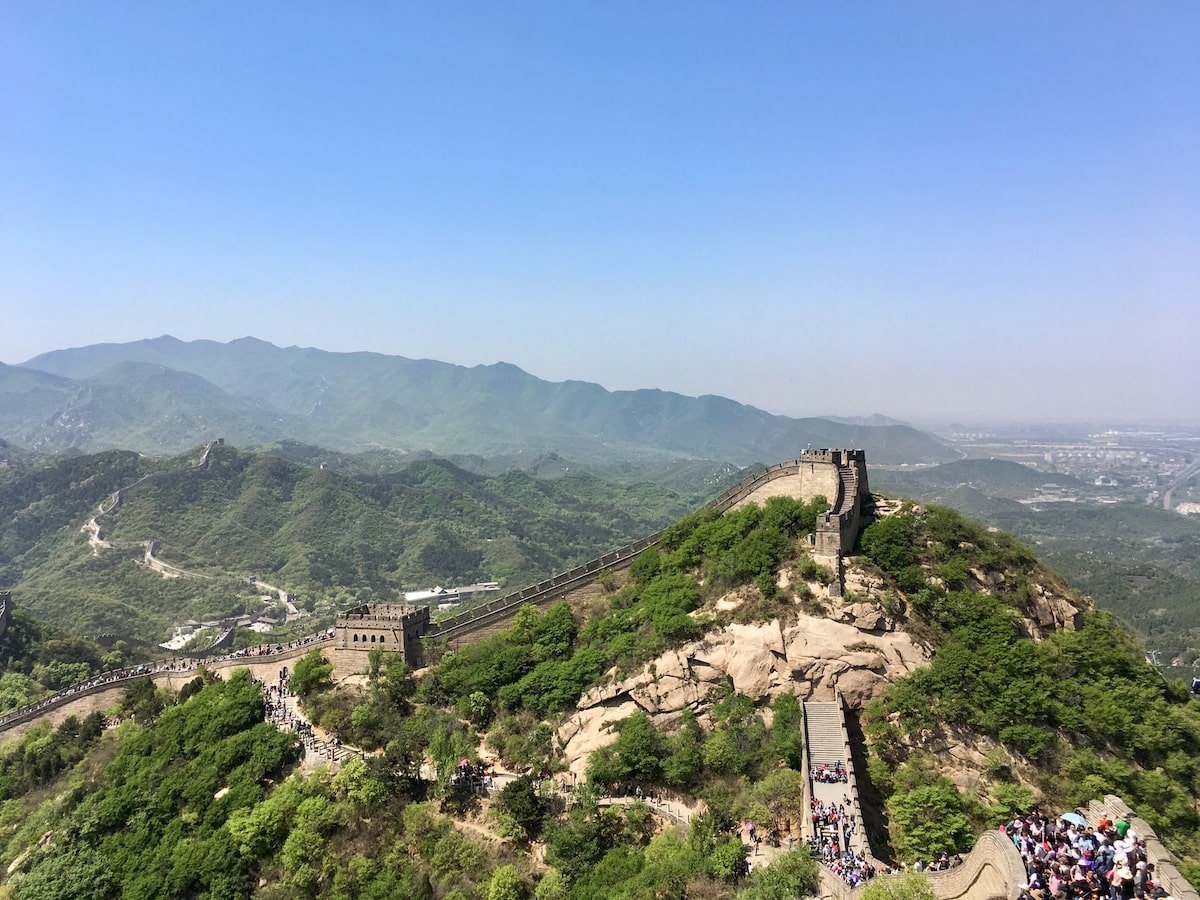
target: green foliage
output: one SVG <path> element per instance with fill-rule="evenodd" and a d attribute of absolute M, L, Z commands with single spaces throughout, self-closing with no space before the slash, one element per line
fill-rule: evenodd
<path fill-rule="evenodd" d="M 1107 613 L 1084 611 L 1076 629 L 1058 629 L 1036 644 L 1023 636 L 1021 618 L 1033 614 L 1030 577 L 1053 581 L 1047 573 L 1037 574 L 1029 551 L 1005 535 L 988 532 L 945 508 L 931 507 L 921 515 L 902 513 L 899 525 L 872 524 L 873 538 L 864 541 L 883 568 L 903 579 L 917 563 L 935 566 L 949 587 L 966 583 L 970 570 L 1003 571 L 1005 578 L 995 595 L 939 588 L 925 582 L 908 601 L 936 644 L 931 664 L 893 685 L 881 704 L 868 705 L 863 725 L 871 743 L 868 777 L 889 800 L 895 849 L 915 856 L 960 844 L 970 815 L 996 821 L 1028 799 L 1021 791 L 997 785 L 994 805 L 977 812 L 935 780 L 905 784 L 901 765 L 907 755 L 897 727 L 910 733 L 948 723 L 977 730 L 1002 741 L 1009 751 L 1042 768 L 1041 786 L 1057 802 L 1074 807 L 1111 791 L 1137 806 L 1165 840 L 1197 852 L 1193 837 L 1200 825 L 1194 800 L 1200 795 L 1197 756 L 1200 752 L 1200 711 L 1154 671 L 1130 636 Z M 952 810 L 935 823 L 923 819 L 929 809 Z M 1122 763 L 1121 759 L 1137 759 L 1140 767 Z"/>
<path fill-rule="evenodd" d="M 112 759 L 90 792 L 74 794 L 64 831 L 72 840 L 47 846 L 32 857 L 26 884 L 51 883 L 63 868 L 87 867 L 100 858 L 110 876 L 94 880 L 99 886 L 116 882 L 121 896 L 183 896 L 210 892 L 215 896 L 246 896 L 252 887 L 250 862 L 241 847 L 265 846 L 278 839 L 281 826 L 272 831 L 270 815 L 253 819 L 257 827 L 250 827 L 249 810 L 263 800 L 263 785 L 298 757 L 298 740 L 263 722 L 262 694 L 242 670 L 223 682 L 210 683 L 186 703 L 163 710 L 156 724 L 125 730 Z M 236 814 L 244 822 L 237 839 L 224 825 Z"/>
<path fill-rule="evenodd" d="M 290 678 L 290 689 L 294 694 L 303 697 L 315 692 L 327 689 L 332 686 L 332 677 L 333 665 L 324 659 L 319 649 L 313 649 L 295 663 Z"/>
<path fill-rule="evenodd" d="M 801 703 L 791 690 L 778 695 L 772 702 L 772 721 L 770 743 L 773 754 L 786 766 L 795 770 L 802 770 L 803 728 L 803 713 Z"/>
<path fill-rule="evenodd" d="M 14 613 L 0 645 L 0 708 L 0 714 L 34 701 L 44 695 L 87 679 L 107 668 L 102 648 L 92 641 L 69 637 L 53 626 L 37 620 L 18 608 Z"/>
<path fill-rule="evenodd" d="M 609 850 L 617 846 L 623 827 L 623 818 L 619 808 L 615 807 L 589 812 L 582 805 L 572 810 L 565 823 L 558 824 L 548 830 L 546 837 L 546 862 L 560 870 L 571 882 L 576 882 L 595 870 L 597 865 Z"/>
<path fill-rule="evenodd" d="M 861 900 L 933 900 L 936 896 L 929 878 L 924 872 L 920 873 L 910 871 L 898 876 L 882 876 L 868 882 L 862 893 Z"/>
<path fill-rule="evenodd" d="M 549 807 L 546 801 L 538 794 L 533 778 L 529 775 L 525 775 L 506 785 L 501 791 L 496 801 L 496 808 L 500 813 L 509 817 L 520 827 L 523 840 L 534 840 L 540 836 Z"/>
<path fill-rule="evenodd" d="M 514 865 L 508 864 L 495 869 L 488 884 L 486 895 L 487 900 L 523 900 L 527 895 L 526 886 L 520 874 Z"/>
<path fill-rule="evenodd" d="M 800 772 L 789 768 L 781 768 L 773 771 L 760 781 L 754 784 L 750 792 L 751 796 L 768 814 L 768 821 L 782 831 L 796 830 L 808 812 L 803 803 L 804 784 L 806 776 Z"/>
<path fill-rule="evenodd" d="M 878 519 L 862 531 L 859 540 L 859 550 L 886 571 L 894 576 L 916 564 L 918 559 L 914 544 L 915 519 L 911 513 L 905 513 Z"/>
<path fill-rule="evenodd" d="M 739 900 L 793 900 L 798 897 L 811 896 L 817 894 L 819 879 L 819 866 L 809 854 L 804 852 L 794 852 L 777 857 L 770 865 L 760 866 L 754 870 L 746 887 L 738 893 Z"/>
<path fill-rule="evenodd" d="M 931 782 L 916 784 L 906 789 L 896 791 L 888 801 L 888 814 L 893 826 L 893 847 L 900 858 L 907 860 L 924 859 L 928 861 L 944 851 L 952 853 L 969 851 L 975 840 L 974 830 L 964 810 L 964 799 L 948 778 L 939 778 Z"/>
<path fill-rule="evenodd" d="M 666 742 L 653 726 L 645 712 L 640 709 L 631 716 L 613 725 L 618 731 L 617 741 L 593 753 L 588 762 L 588 778 L 603 784 L 631 780 L 643 782 L 656 782 L 662 773 L 662 760 L 665 755 Z"/>
<path fill-rule="evenodd" d="M 42 721 L 0 756 L 0 801 L 21 797 L 33 790 L 45 786 L 85 757 L 86 752 L 101 738 L 103 730 L 103 716 L 93 712 L 82 721 L 71 715 L 53 732 L 48 721 Z"/>
<path fill-rule="evenodd" d="M 731 883 L 735 881 L 747 856 L 747 848 L 737 836 L 720 841 L 706 858 L 706 866 L 708 874 L 713 878 L 722 881 Z"/>
<path fill-rule="evenodd" d="M 94 848 L 82 847 L 69 850 L 58 855 L 53 866 L 37 866 L 27 875 L 19 880 L 19 897 L 23 900 L 114 900 L 121 896 L 120 882 L 108 859 Z"/>
<path fill-rule="evenodd" d="M 684 513 L 692 501 L 651 484 L 609 484 L 582 472 L 548 481 L 520 471 L 490 477 L 472 474 L 442 460 L 416 460 L 393 474 L 353 477 L 218 445 L 203 469 L 194 468 L 198 452 L 160 461 L 125 452 L 77 456 L 27 468 L 0 483 L 0 583 L 12 588 L 22 607 L 79 633 L 123 633 L 161 641 L 173 622 L 238 614 L 262 608 L 239 577 L 252 572 L 330 610 L 336 604 L 393 596 L 405 584 L 452 584 L 484 579 L 510 584 L 531 583 L 651 532 Z M 154 476 L 123 492 L 121 505 L 101 520 L 105 538 L 120 541 L 157 540 L 167 562 L 217 577 L 210 579 L 165 579 L 138 564 L 141 547 L 94 554 L 78 528 L 104 499 L 148 475 Z"/>

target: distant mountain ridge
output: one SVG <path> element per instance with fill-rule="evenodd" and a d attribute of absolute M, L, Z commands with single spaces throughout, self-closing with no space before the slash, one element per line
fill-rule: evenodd
<path fill-rule="evenodd" d="M 847 424 L 826 419 L 782 417 L 718 396 L 689 397 L 660 390 L 615 391 L 582 381 L 546 382 L 508 363 L 470 367 L 366 352 L 336 353 L 310 348 L 281 348 L 251 337 L 228 342 L 184 341 L 167 336 L 124 344 L 103 344 L 45 353 L 19 366 L 0 366 L 0 435 L 17 444 L 43 449 L 131 447 L 148 453 L 177 452 L 218 434 L 241 446 L 290 439 L 345 451 L 380 448 L 489 456 L 516 453 L 557 453 L 584 462 L 675 457 L 721 460 L 743 465 L 793 458 L 806 446 L 863 447 L 873 462 L 935 462 L 955 456 L 938 439 L 908 426 Z"/>

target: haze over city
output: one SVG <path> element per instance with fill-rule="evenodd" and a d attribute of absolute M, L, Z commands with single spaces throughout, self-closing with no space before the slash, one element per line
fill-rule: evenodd
<path fill-rule="evenodd" d="M 14 365 L 51 349 L 172 334 L 183 340 L 255 336 L 274 343 L 432 358 L 465 365 L 508 361 L 541 378 L 724 396 L 787 415 L 883 413 L 912 420 L 989 419 L 1197 420 L 1200 317 L 1200 7 L 1194 4 L 875 4 L 849 11 L 810 4 L 553 3 L 356 6 L 316 4 L 16 4 L 0 7 L 0 361 Z"/>

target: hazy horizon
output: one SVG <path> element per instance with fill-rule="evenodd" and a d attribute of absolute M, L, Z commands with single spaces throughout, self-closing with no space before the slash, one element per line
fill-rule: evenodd
<path fill-rule="evenodd" d="M 5 310 L 0 359 L 13 364 L 56 349 L 161 336 L 227 341 L 250 334 L 275 344 L 430 358 L 467 366 L 507 361 L 542 379 L 723 396 L 785 416 L 887 416 L 912 422 L 1192 423 L 1200 370 L 1200 204 L 1200 6 L 915 3 L 850 11 L 771 2 L 749 10 L 708 3 L 330 7 L 318 4 L 94 7 L 17 2 L 0 9 L 0 98 L 6 140 L 0 141 L 0 282 Z"/>

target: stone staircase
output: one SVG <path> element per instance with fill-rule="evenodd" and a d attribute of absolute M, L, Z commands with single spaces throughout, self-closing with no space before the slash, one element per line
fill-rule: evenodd
<path fill-rule="evenodd" d="M 824 764 L 831 766 L 836 762 L 840 762 L 845 768 L 851 765 L 847 755 L 840 704 L 836 702 L 820 702 L 810 701 L 804 703 L 805 739 L 810 765 L 817 766 Z"/>

